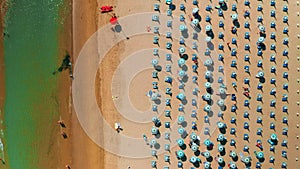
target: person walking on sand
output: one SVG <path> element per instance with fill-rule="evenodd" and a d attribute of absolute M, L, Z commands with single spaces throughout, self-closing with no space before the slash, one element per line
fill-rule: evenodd
<path fill-rule="evenodd" d="M 60 120 L 57 122 L 61 127 L 65 128 L 66 127 L 63 121 L 64 120 Z"/>
<path fill-rule="evenodd" d="M 68 165 L 64 166 L 68 169 L 70 169 L 72 168 Z"/>

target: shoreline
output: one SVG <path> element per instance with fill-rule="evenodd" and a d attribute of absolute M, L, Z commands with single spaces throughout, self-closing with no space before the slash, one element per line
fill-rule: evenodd
<path fill-rule="evenodd" d="M 5 77 L 4 73 L 5 69 L 4 60 L 4 42 L 5 34 L 4 36 L 5 22 L 5 15 L 8 7 L 6 5 L 6 0 L 1 0 L 0 3 L 0 19 L 1 17 L 0 26 L 0 37 L 1 35 L 0 42 L 0 116 L 1 122 L 0 126 L 1 130 L 5 130 L 5 125 L 1 123 L 4 121 L 4 105 L 5 99 L 4 101 L 5 95 Z M 8 158 L 5 158 L 5 160 L 6 164 L 4 165 L 0 164 L 5 169 L 5 168 L 9 168 L 9 161 L 6 149 L 6 140 L 5 136 L 1 136 L 4 147 L 4 156 Z"/>
<path fill-rule="evenodd" d="M 56 134 L 56 138 L 53 144 L 57 144 L 58 151 L 53 153 L 54 158 L 56 158 L 58 163 L 58 167 L 64 168 L 66 165 L 70 163 L 71 159 L 71 151 L 70 144 L 71 140 L 69 138 L 65 140 L 61 137 L 60 132 L 65 131 L 70 138 L 71 124 L 71 110 L 69 105 L 71 97 L 70 93 L 71 79 L 69 76 L 69 72 L 68 70 L 60 72 L 58 75 L 57 88 L 58 111 L 59 117 L 57 121 L 61 119 L 65 122 L 66 128 L 61 127 L 55 123 L 53 127 L 60 130 Z M 58 46 L 59 44 L 58 53 L 59 53 L 57 65 L 60 65 L 65 56 L 68 54 L 70 55 L 72 60 L 73 55 L 72 36 L 72 0 L 64 0 L 64 3 L 59 10 L 60 20 L 62 24 L 58 29 Z"/>

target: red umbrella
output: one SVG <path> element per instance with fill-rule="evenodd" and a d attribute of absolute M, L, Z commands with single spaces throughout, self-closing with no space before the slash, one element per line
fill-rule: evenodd
<path fill-rule="evenodd" d="M 115 24 L 119 21 L 118 20 L 116 16 L 114 16 L 110 19 L 110 23 L 114 25 Z"/>

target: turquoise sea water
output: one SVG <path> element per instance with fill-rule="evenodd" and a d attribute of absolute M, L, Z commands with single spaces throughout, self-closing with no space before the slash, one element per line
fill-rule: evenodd
<path fill-rule="evenodd" d="M 57 92 L 57 77 L 51 74 L 57 68 L 58 62 L 58 48 L 59 8 L 62 4 L 62 0 L 9 0 L 10 5 L 6 15 L 5 26 L 5 31 L 8 35 L 4 41 L 6 98 L 5 99 L 5 120 L 4 122 L 6 126 L 5 137 L 7 144 L 8 157 L 7 158 L 11 169 L 33 169 L 40 168 L 39 165 L 43 160 L 51 160 L 46 158 L 50 148 L 42 145 L 49 144 L 51 139 L 51 125 L 58 115 L 56 98 Z"/>

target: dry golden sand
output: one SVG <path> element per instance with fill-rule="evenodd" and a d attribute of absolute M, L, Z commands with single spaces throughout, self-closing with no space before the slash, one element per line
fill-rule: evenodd
<path fill-rule="evenodd" d="M 116 111 L 111 98 L 111 84 L 112 76 L 118 65 L 124 59 L 133 52 L 142 49 L 147 46 L 146 42 L 152 42 L 152 36 L 144 36 L 134 37 L 127 41 L 120 42 L 107 54 L 99 68 L 95 82 L 97 87 L 95 92 L 97 96 L 99 106 L 104 117 L 109 123 L 113 127 L 114 122 L 119 121 L 123 124 L 126 124 L 124 134 L 137 137 L 135 130 L 142 131 L 148 133 L 152 124 L 139 124 L 139 128 L 136 129 L 136 124 L 125 119 Z M 117 16 L 124 16 L 135 13 L 151 11 L 154 2 L 149 0 L 145 1 L 109 1 L 102 0 L 98 3 L 91 0 L 87 2 L 82 0 L 79 0 L 74 3 L 73 15 L 74 59 L 77 57 L 79 52 L 86 41 L 95 31 L 108 22 L 110 16 L 105 14 L 99 14 L 98 8 L 103 5 L 116 5 L 115 12 Z M 82 130 L 78 121 L 75 113 L 72 113 L 72 168 L 105 168 L 109 169 L 120 168 L 125 168 L 130 165 L 134 168 L 142 166 L 150 166 L 150 159 L 130 159 L 113 155 L 104 151 L 91 141 Z M 237 104 L 240 113 L 247 109 L 250 113 L 250 131 L 244 131 L 242 128 L 244 119 L 241 113 L 237 114 L 237 126 L 228 123 L 232 115 L 227 109 L 224 121 L 228 124 L 228 128 L 234 127 L 238 128 L 237 136 L 227 136 L 228 140 L 234 137 L 237 141 L 237 145 L 236 152 L 240 152 L 245 143 L 242 139 L 244 133 L 250 133 L 250 142 L 246 144 L 250 146 L 250 154 L 253 157 L 253 150 L 258 150 L 255 146 L 256 139 L 262 139 L 266 152 L 268 152 L 267 138 L 273 131 L 268 130 L 270 121 L 269 115 L 269 111 L 276 109 L 269 109 L 269 101 L 274 98 L 268 94 L 273 86 L 267 85 L 264 86 L 264 103 L 262 103 L 264 114 L 260 115 L 264 118 L 263 126 L 256 124 L 256 119 L 257 113 L 255 112 L 257 104 L 251 104 L 249 109 L 243 107 L 243 102 L 245 98 L 242 94 L 243 79 L 248 76 L 242 69 L 238 70 L 238 83 L 239 85 L 237 93 L 238 99 Z M 288 154 L 290 158 L 288 159 L 289 167 L 294 167 L 300 165 L 293 160 L 300 153 L 294 149 L 297 142 L 295 135 L 300 132 L 295 126 L 299 118 L 295 114 L 298 110 L 295 100 L 299 100 L 299 95 L 293 93 L 293 89 L 299 88 L 299 85 L 294 80 L 300 77 L 295 68 L 300 66 L 295 57 L 299 54 L 294 44 L 300 43 L 294 36 L 290 36 L 290 59 L 289 63 L 290 69 L 290 83 L 289 104 L 289 137 L 287 138 L 289 142 Z M 251 31 L 250 30 L 252 42 L 238 39 L 239 43 L 238 54 L 239 58 L 237 58 L 238 65 L 244 65 L 243 57 L 246 52 L 242 51 L 245 43 L 249 43 L 252 49 L 251 58 L 251 95 L 254 100 L 258 92 L 256 89 L 257 81 L 254 77 L 258 69 L 255 65 L 260 58 L 255 55 L 256 44 L 254 43 L 258 37 L 256 26 L 256 18 L 260 13 L 256 12 L 257 2 L 251 4 L 251 5 Z M 129 92 L 134 105 L 139 109 L 144 110 L 148 107 L 149 103 L 142 94 L 148 89 L 152 79 L 143 79 L 147 84 L 141 86 L 137 81 L 145 74 L 150 72 L 143 72 L 133 80 L 131 88 L 139 87 L 137 93 Z M 281 87 L 285 80 L 282 80 L 281 75 L 284 70 L 281 66 L 282 62 L 285 58 L 277 56 L 277 61 L 277 78 L 277 83 L 278 89 L 277 98 L 281 98 L 284 92 Z M 300 30 L 294 25 L 297 22 L 296 13 L 299 9 L 293 0 L 290 5 L 290 34 L 293 35 Z M 225 39 L 224 43 L 231 41 L 232 34 L 229 32 L 231 23 L 230 14 L 233 13 L 228 10 L 225 14 Z M 281 123 L 282 113 L 279 113 L 283 104 L 277 99 L 277 119 L 276 123 L 277 131 L 281 131 L 286 126 Z M 271 9 L 267 1 L 264 5 L 264 11 L 265 15 L 264 20 L 268 34 L 272 31 L 269 27 L 270 19 L 269 14 Z M 273 166 L 266 161 L 264 166 L 265 168 L 279 166 L 282 160 L 280 151 L 284 149 L 279 145 L 274 156 L 278 159 Z M 282 52 L 283 48 L 279 47 L 282 42 L 283 35 L 281 35 L 283 25 L 277 24 L 277 38 L 278 54 Z M 215 11 L 212 15 L 212 24 L 216 32 L 221 31 L 217 26 L 219 19 Z M 264 69 L 266 73 L 266 84 L 274 75 L 269 74 L 270 65 L 265 64 Z M 255 135 L 257 127 L 263 128 L 265 138 L 261 138 Z M 242 25 L 238 32 L 238 38 L 242 39 L 245 30 Z M 241 16 L 244 9 L 243 3 L 238 3 L 238 12 Z M 271 52 L 267 51 L 264 55 L 264 63 L 268 63 L 269 56 Z M 285 14 L 283 12 L 277 12 L 278 24 Z M 225 54 L 225 64 L 229 65 L 232 58 Z M 225 67 L 225 75 L 229 76 L 233 68 Z M 231 80 L 228 84 L 228 93 L 236 93 L 230 86 Z M 280 11 L 284 2 L 277 2 L 277 9 Z M 201 15 L 203 19 L 208 14 L 201 9 Z M 233 104 L 228 98 L 226 102 L 229 108 Z M 228 153 L 232 148 L 227 144 L 225 148 Z M 215 141 L 218 131 L 212 136 L 211 140 Z M 191 13 L 192 6 L 188 6 L 187 13 Z M 201 2 L 200 6 L 204 6 L 209 3 L 208 2 Z M 239 16 L 241 25 L 245 19 Z M 203 20 L 200 24 L 203 28 L 206 24 Z M 270 45 L 273 41 L 267 40 L 266 44 Z M 216 147 L 211 154 L 217 154 Z M 224 160 L 230 161 L 227 154 Z M 278 133 L 280 141 L 284 138 Z M 228 55 L 229 50 L 225 47 L 225 51 Z M 266 153 L 267 160 L 270 154 Z M 239 167 L 243 166 L 239 161 Z M 232 2 L 229 2 L 230 9 Z M 162 8 L 162 13 L 166 10 Z M 135 45 L 138 40 L 139 45 Z M 217 41 L 214 46 L 218 46 Z M 205 104 L 201 102 L 201 107 Z M 256 161 L 254 157 L 253 165 Z M 198 72 L 206 71 L 204 69 Z M 162 160 L 163 156 L 158 158 Z M 174 49 L 178 49 L 175 45 Z M 137 100 L 141 100 L 140 104 Z M 176 165 L 174 161 L 172 165 Z"/>

